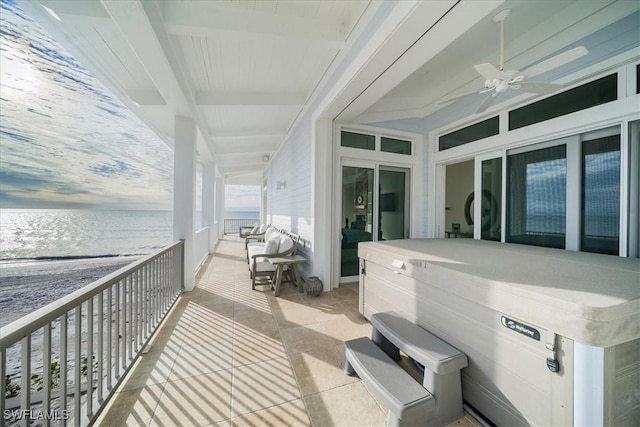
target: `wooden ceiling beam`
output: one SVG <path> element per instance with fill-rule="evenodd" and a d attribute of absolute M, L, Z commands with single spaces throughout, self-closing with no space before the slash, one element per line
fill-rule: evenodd
<path fill-rule="evenodd" d="M 169 34 L 178 35 L 220 38 L 230 35 L 236 39 L 243 36 L 258 37 L 266 36 L 319 42 L 342 47 L 346 36 L 343 26 L 337 22 L 329 22 L 281 14 L 276 14 L 221 7 L 217 4 L 202 2 L 178 2 L 172 1 L 164 3 L 164 21 L 166 30 Z"/>

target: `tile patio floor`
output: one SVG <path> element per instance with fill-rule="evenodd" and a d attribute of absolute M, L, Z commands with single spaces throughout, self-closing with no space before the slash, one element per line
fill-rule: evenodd
<path fill-rule="evenodd" d="M 350 285 L 314 298 L 299 293 L 288 283 L 283 284 L 281 295 L 277 299 L 266 285 L 252 290 L 242 241 L 238 237 L 225 236 L 198 274 L 196 288 L 180 298 L 152 341 L 150 351 L 140 358 L 96 424 L 100 426 L 150 425 L 157 426 L 385 426 L 386 413 L 358 379 L 345 375 L 341 369 L 343 340 L 371 335 L 370 325 L 358 312 L 358 285 Z M 467 415 L 450 426 L 481 426 L 472 416 Z"/>

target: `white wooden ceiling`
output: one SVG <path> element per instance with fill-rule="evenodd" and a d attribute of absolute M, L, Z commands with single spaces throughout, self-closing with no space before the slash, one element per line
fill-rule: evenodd
<path fill-rule="evenodd" d="M 313 95 L 347 49 L 355 28 L 362 28 L 380 2 L 364 0 L 221 0 L 211 1 L 171 0 L 18 0 L 21 6 L 100 79 L 144 121 L 169 143 L 173 145 L 174 117 L 179 114 L 194 117 L 198 130 L 198 153 L 200 162 L 214 161 L 230 183 L 261 182 L 266 156 L 273 156 Z M 447 107 L 438 103 L 447 96 L 481 87 L 483 82 L 473 68 L 474 63 L 498 63 L 499 29 L 492 21 L 494 10 L 473 20 L 467 15 L 479 2 L 447 2 L 441 19 L 439 13 L 408 25 L 418 26 L 424 40 L 407 40 L 382 69 L 383 74 L 370 76 L 356 100 L 349 99 L 339 121 L 367 123 L 410 118 L 421 118 Z M 640 3 L 636 0 L 566 0 L 544 1 L 524 0 L 484 1 L 484 9 L 512 9 L 511 15 L 505 24 L 506 63 L 509 69 L 521 69 L 583 39 L 592 33 L 638 10 Z M 435 3 L 419 3 L 427 10 L 438 9 Z M 428 23 L 429 17 L 438 22 L 432 29 Z M 454 41 L 443 42 L 443 35 Z M 445 11 L 453 4 L 452 14 Z"/>
<path fill-rule="evenodd" d="M 88 68 L 92 71 L 150 126 L 169 143 L 173 143 L 175 114 L 195 117 L 198 128 L 198 153 L 200 162 L 214 160 L 229 182 L 261 179 L 265 156 L 271 156 L 288 132 L 340 51 L 370 2 L 366 1 L 276 0 L 157 1 L 153 0 L 49 0 L 35 1 L 27 0 L 19 3 L 28 13 L 41 23 Z"/>
<path fill-rule="evenodd" d="M 369 123 L 412 118 L 423 118 L 452 104 L 440 104 L 446 98 L 480 89 L 485 81 L 474 69 L 473 65 L 487 62 L 498 66 L 500 40 L 499 25 L 492 21 L 495 13 L 491 13 L 404 79 L 368 108 L 349 112 L 350 121 Z M 539 61 L 581 43 L 593 33 L 639 10 L 640 2 L 633 0 L 556 0 L 552 1 L 506 0 L 495 11 L 510 9 L 511 13 L 505 23 L 505 67 L 510 70 L 522 70 Z M 598 62 L 608 54 L 616 54 L 621 52 L 597 52 L 595 50 L 581 60 L 570 63 L 554 72 L 531 79 L 537 81 L 553 81 L 560 76 L 573 72 L 584 64 Z M 612 31 L 597 43 L 604 44 L 615 38 L 620 40 L 610 42 L 610 46 L 625 49 L 640 45 L 640 32 L 636 26 L 635 33 L 625 35 Z M 460 110 L 460 117 L 450 117 L 456 114 L 456 108 L 447 110 L 451 121 L 464 116 L 475 110 L 487 95 L 482 94 L 462 99 L 458 105 L 471 102 L 473 109 Z"/>

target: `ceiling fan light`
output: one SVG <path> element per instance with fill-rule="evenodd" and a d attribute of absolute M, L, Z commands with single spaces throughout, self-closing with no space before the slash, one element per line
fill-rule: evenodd
<path fill-rule="evenodd" d="M 509 86 L 508 82 L 501 81 L 496 84 L 495 89 L 496 93 L 502 93 L 506 91 L 509 87 Z"/>

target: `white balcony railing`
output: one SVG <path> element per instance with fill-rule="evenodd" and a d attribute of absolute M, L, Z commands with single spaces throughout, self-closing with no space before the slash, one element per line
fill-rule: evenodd
<path fill-rule="evenodd" d="M 245 219 L 224 219 L 224 234 L 230 234 L 239 233 L 240 227 L 252 227 L 259 224 L 261 220 L 257 219 L 243 218 Z"/>
<path fill-rule="evenodd" d="M 209 247 L 210 231 L 209 227 L 205 227 L 197 231 L 196 231 L 194 240 L 195 244 L 195 249 L 196 265 L 201 265 L 206 259 L 209 254 Z"/>
<path fill-rule="evenodd" d="M 29 425 L 34 421 L 47 426 L 53 421 L 57 424 L 88 425 L 95 418 L 143 349 L 161 321 L 183 290 L 183 243 L 180 241 L 133 263 L 26 316 L 0 329 L 0 425 Z M 8 379 L 8 361 L 19 364 L 19 373 Z"/>

